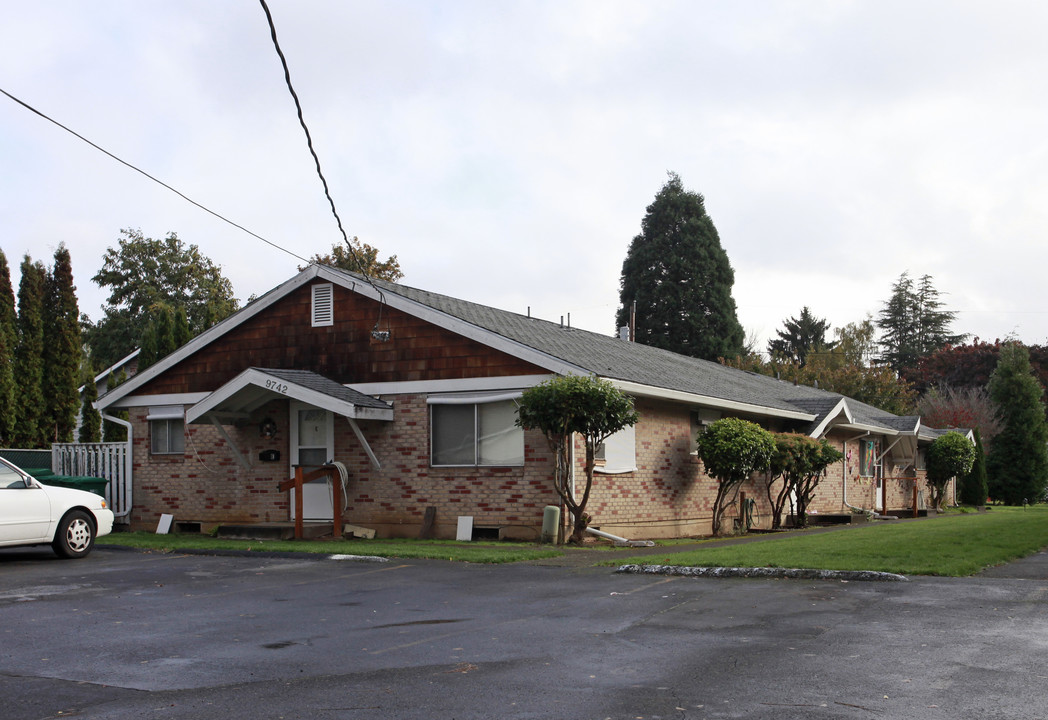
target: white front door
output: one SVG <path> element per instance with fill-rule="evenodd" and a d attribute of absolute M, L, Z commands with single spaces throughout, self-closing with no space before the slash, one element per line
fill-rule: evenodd
<path fill-rule="evenodd" d="M 333 417 L 331 412 L 298 402 L 291 402 L 291 476 L 294 477 L 296 465 L 307 471 L 327 463 L 334 457 L 334 438 Z M 326 478 L 321 478 L 305 485 L 303 489 L 303 520 L 325 520 L 330 522 L 333 516 L 332 495 Z M 295 520 L 295 492 L 291 492 L 291 517 Z"/>

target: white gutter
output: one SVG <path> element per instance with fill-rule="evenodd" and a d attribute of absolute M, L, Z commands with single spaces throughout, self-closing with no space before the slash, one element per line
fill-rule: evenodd
<path fill-rule="evenodd" d="M 587 527 L 586 531 L 599 537 L 613 541 L 618 546 L 643 547 L 654 547 L 655 543 L 649 540 L 630 540 L 617 536 L 592 528 Z"/>
<path fill-rule="evenodd" d="M 125 517 L 130 514 L 133 504 L 132 500 L 133 482 L 133 429 L 132 425 L 129 421 L 119 418 L 113 417 L 103 412 L 99 414 L 103 420 L 125 427 L 127 432 L 127 451 L 125 459 L 124 475 L 126 484 L 126 508 L 118 513 L 114 513 L 115 517 Z"/>

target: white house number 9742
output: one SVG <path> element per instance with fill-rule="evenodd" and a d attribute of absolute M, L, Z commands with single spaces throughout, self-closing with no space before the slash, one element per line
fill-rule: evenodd
<path fill-rule="evenodd" d="M 286 384 L 271 380 L 267 380 L 265 383 L 266 388 L 282 394 L 287 394 L 288 390 L 288 385 Z"/>

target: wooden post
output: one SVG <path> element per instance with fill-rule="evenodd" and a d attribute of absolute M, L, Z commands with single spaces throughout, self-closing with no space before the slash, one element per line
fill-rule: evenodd
<path fill-rule="evenodd" d="M 917 479 L 915 478 L 913 483 L 912 502 L 912 517 L 916 519 L 919 515 L 918 510 L 918 492 Z"/>
<path fill-rule="evenodd" d="M 301 467 L 297 467 L 296 470 L 294 483 L 295 495 L 295 539 L 300 540 L 304 537 L 303 520 L 303 471 Z"/>

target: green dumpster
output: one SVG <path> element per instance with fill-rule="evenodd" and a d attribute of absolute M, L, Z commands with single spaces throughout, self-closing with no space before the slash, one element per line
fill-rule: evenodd
<path fill-rule="evenodd" d="M 39 479 L 54 477 L 55 473 L 49 468 L 25 468 L 24 471 L 33 477 Z"/>
<path fill-rule="evenodd" d="M 43 484 L 54 486 L 81 490 L 93 493 L 105 498 L 105 490 L 108 485 L 108 480 L 103 478 L 84 476 L 74 476 L 52 475 L 38 478 Z"/>

